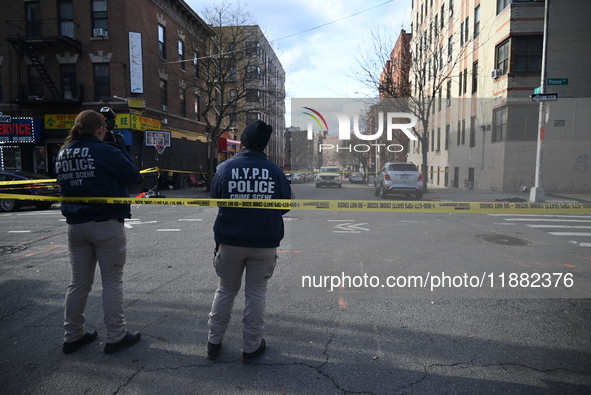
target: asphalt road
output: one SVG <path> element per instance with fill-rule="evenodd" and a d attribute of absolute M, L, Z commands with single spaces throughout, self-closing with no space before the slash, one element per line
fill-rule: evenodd
<path fill-rule="evenodd" d="M 236 301 L 233 320 L 227 333 L 221 357 L 213 363 L 205 358 L 206 321 L 217 280 L 212 269 L 212 228 L 216 208 L 136 205 L 132 208 L 134 218 L 126 223 L 129 242 L 124 288 L 128 328 L 142 331 L 142 341 L 135 346 L 112 355 L 103 354 L 104 339 L 98 274 L 87 308 L 88 327 L 99 331 L 99 340 L 68 356 L 61 352 L 63 299 L 70 271 L 65 236 L 66 226 L 58 209 L 0 214 L 0 340 L 3 345 L 0 357 L 0 386 L 3 394 L 427 394 L 435 393 L 474 394 L 520 393 L 535 394 L 588 394 L 591 390 L 591 301 L 589 292 L 591 248 L 583 247 L 581 238 L 557 236 L 513 217 L 481 214 L 379 214 L 293 211 L 286 216 L 286 237 L 279 250 L 279 262 L 269 287 L 266 335 L 268 351 L 252 365 L 241 364 L 241 324 L 242 296 Z M 440 275 L 444 273 L 489 279 L 492 273 L 497 287 L 461 287 L 451 290 L 382 286 L 389 277 Z M 572 273 L 576 286 L 537 288 L 523 286 L 498 288 L 499 275 L 514 273 Z M 374 199 L 373 192 L 361 186 L 316 190 L 311 183 L 293 186 L 298 198 Z M 301 287 L 304 275 L 317 281 L 327 278 L 329 286 Z M 566 216 L 565 221 L 587 221 L 590 217 Z M 351 285 L 334 283 L 337 279 L 351 277 Z M 368 281 L 380 281 L 378 287 L 362 283 L 365 274 Z"/>

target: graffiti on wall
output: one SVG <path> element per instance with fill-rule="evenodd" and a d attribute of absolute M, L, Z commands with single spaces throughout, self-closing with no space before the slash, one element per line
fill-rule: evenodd
<path fill-rule="evenodd" d="M 590 165 L 586 162 L 590 160 L 591 160 L 591 158 L 589 154 L 585 154 L 583 155 L 579 155 L 576 159 L 575 169 L 576 169 L 580 172 L 585 172 L 589 169 Z"/>

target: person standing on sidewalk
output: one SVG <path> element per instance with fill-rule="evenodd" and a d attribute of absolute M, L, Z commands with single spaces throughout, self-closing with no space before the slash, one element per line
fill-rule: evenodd
<path fill-rule="evenodd" d="M 266 343 L 263 337 L 267 284 L 274 271 L 277 257 L 277 248 L 284 236 L 284 228 L 282 216 L 290 210 L 249 208 L 228 208 L 220 207 L 214 226 L 214 237 L 216 244 L 214 259 L 215 270 L 219 278 L 219 284 L 215 293 L 208 323 L 207 357 L 212 360 L 218 359 L 225 332 L 229 323 L 235 298 L 241 287 L 243 274 L 245 270 L 245 303 L 243 323 L 243 363 L 250 363 L 265 352 Z M 211 188 L 211 197 L 229 199 L 291 199 L 291 188 L 282 170 L 267 158 L 263 151 L 267 145 L 273 131 L 272 127 L 259 120 L 248 125 L 241 134 L 241 142 L 244 147 L 235 157 L 222 163 L 217 169 Z"/>
<path fill-rule="evenodd" d="M 62 202 L 61 209 L 68 225 L 68 247 L 71 264 L 72 275 L 65 299 L 64 324 L 65 333 L 62 351 L 68 354 L 97 339 L 97 330 L 85 331 L 85 310 L 87 299 L 92 287 L 97 261 L 100 268 L 103 289 L 102 296 L 104 319 L 107 334 L 104 353 L 112 353 L 135 344 L 140 340 L 140 332 L 127 333 L 123 304 L 123 270 L 126 260 L 126 239 L 124 219 L 131 217 L 130 204 L 109 204 Z M 137 183 L 142 179 L 139 170 L 125 148 L 125 141 L 122 136 L 107 129 L 105 117 L 100 112 L 85 110 L 78 115 L 66 141 L 56 157 L 55 169 L 60 189 L 60 195 L 66 197 L 129 197 L 127 186 Z M 114 125 L 114 113 L 111 112 Z"/>

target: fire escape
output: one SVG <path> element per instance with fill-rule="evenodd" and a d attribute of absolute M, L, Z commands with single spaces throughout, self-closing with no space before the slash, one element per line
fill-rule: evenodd
<path fill-rule="evenodd" d="M 60 46 L 74 50 L 80 54 L 82 53 L 82 46 L 80 42 L 74 39 L 74 22 L 70 20 L 51 20 L 22 21 L 9 21 L 10 25 L 17 28 L 18 32 L 26 32 L 24 36 L 19 33 L 9 36 L 7 40 L 15 49 L 19 55 L 19 71 L 17 77 L 17 81 L 20 91 L 16 99 L 17 103 L 26 103 L 31 104 L 37 101 L 42 103 L 47 101 L 60 102 L 73 101 L 65 98 L 64 94 L 58 87 L 52 78 L 42 60 L 48 48 L 51 48 L 51 54 L 56 53 L 56 47 Z M 51 96 L 50 101 L 44 96 L 31 95 L 23 86 L 22 68 L 20 66 L 25 61 L 25 57 L 29 59 L 30 63 L 34 68 Z M 79 92 L 77 101 L 81 101 L 81 92 Z"/>

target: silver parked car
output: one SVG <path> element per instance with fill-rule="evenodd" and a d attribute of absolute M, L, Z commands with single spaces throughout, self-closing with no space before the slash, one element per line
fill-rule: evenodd
<path fill-rule="evenodd" d="M 387 162 L 376 176 L 374 185 L 375 189 L 375 195 L 385 199 L 390 194 L 401 194 L 407 197 L 414 195 L 418 201 L 423 198 L 423 178 L 416 165 L 406 162 Z"/>

